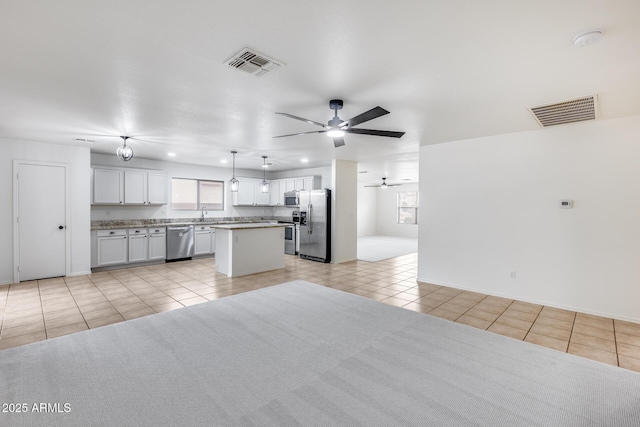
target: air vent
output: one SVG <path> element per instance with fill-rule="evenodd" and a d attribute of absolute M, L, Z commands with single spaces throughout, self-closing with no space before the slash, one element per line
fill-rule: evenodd
<path fill-rule="evenodd" d="M 530 108 L 529 110 L 542 127 L 546 127 L 589 120 L 595 120 L 597 117 L 597 95 L 590 95 L 592 96 L 583 97 Z"/>
<path fill-rule="evenodd" d="M 261 76 L 278 68 L 284 66 L 284 64 L 276 61 L 256 52 L 246 48 L 236 54 L 231 58 L 225 62 L 228 65 L 239 70 L 241 70 L 258 77 Z"/>

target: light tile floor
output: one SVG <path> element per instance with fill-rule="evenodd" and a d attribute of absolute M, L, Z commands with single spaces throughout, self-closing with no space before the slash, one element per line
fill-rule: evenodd
<path fill-rule="evenodd" d="M 640 372 L 640 324 L 611 319 L 430 284 L 416 282 L 417 254 L 412 254 L 373 263 L 357 261 L 337 265 L 317 263 L 286 255 L 284 269 L 231 279 L 216 272 L 213 258 L 202 259 L 100 272 L 88 275 L 32 281 L 0 287 L 0 350 L 204 302 L 296 279 L 302 279 L 376 300 L 387 304 L 428 314 L 550 348 Z"/>

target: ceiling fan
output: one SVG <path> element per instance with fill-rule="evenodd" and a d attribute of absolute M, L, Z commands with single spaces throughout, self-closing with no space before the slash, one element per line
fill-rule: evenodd
<path fill-rule="evenodd" d="M 355 128 L 354 126 L 390 113 L 379 106 L 347 120 L 340 119 L 337 114 L 338 110 L 343 109 L 343 101 L 339 99 L 334 99 L 329 102 L 330 108 L 334 110 L 334 118 L 329 121 L 327 125 L 314 121 L 289 114 L 276 112 L 276 114 L 283 115 L 298 120 L 317 125 L 324 128 L 323 130 L 298 133 L 275 136 L 272 138 L 278 138 L 298 135 L 318 133 L 324 133 L 333 138 L 335 147 L 345 146 L 343 136 L 348 133 L 399 138 L 403 136 L 404 132 L 365 129 Z"/>
<path fill-rule="evenodd" d="M 386 181 L 387 178 L 383 177 L 382 180 L 382 184 L 378 185 L 365 185 L 365 187 L 374 187 L 385 188 L 395 186 L 399 186 L 403 184 L 387 184 Z"/>

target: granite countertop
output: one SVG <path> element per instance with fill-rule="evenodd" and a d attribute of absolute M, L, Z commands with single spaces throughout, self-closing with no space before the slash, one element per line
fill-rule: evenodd
<path fill-rule="evenodd" d="M 226 224 L 212 225 L 212 228 L 233 230 L 244 229 L 270 228 L 277 227 L 285 227 L 289 224 L 269 223 L 264 222 L 262 223 L 255 223 L 233 224 Z"/>
<path fill-rule="evenodd" d="M 240 225 L 249 226 L 252 224 L 258 224 L 264 226 L 273 222 L 276 227 L 282 225 L 275 223 L 279 220 L 286 220 L 291 218 L 279 217 L 223 217 L 219 218 L 205 218 L 204 222 L 196 218 L 192 219 L 188 218 L 176 218 L 137 220 L 97 220 L 91 221 L 91 230 L 106 230 L 136 228 L 148 228 L 172 226 L 177 226 L 192 225 L 196 226 L 201 225 L 217 226 L 222 225 Z"/>

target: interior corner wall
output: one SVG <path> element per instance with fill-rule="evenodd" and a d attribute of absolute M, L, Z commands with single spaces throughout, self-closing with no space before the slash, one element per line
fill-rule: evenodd
<path fill-rule="evenodd" d="M 70 237 L 71 275 L 86 274 L 90 272 L 90 186 L 88 177 L 90 173 L 90 155 L 89 148 L 8 139 L 0 138 L 0 147 L 2 154 L 0 158 L 0 222 L 6 226 L 0 229 L 0 284 L 13 283 L 14 244 L 13 227 L 13 160 L 23 160 L 69 164 L 70 182 L 70 222 L 69 226 Z M 47 207 L 42 205 L 42 215 L 47 215 Z"/>
<path fill-rule="evenodd" d="M 333 184 L 331 198 L 332 203 L 331 216 L 332 221 L 331 228 L 332 238 L 331 243 L 332 259 L 332 263 L 341 263 L 356 260 L 357 256 L 357 163 L 349 161 L 333 159 L 332 164 L 332 182 Z"/>
<path fill-rule="evenodd" d="M 366 187 L 359 185 L 357 189 L 357 237 L 375 235 L 377 230 L 378 188 Z"/>
<path fill-rule="evenodd" d="M 418 280 L 636 322 L 640 322 L 638 303 L 640 299 L 640 189 L 640 115 L 625 118 L 586 122 L 526 132 L 426 146 L 420 148 L 420 212 Z M 573 209 L 559 209 L 560 199 L 571 199 L 574 203 Z"/>
<path fill-rule="evenodd" d="M 389 187 L 385 189 L 379 188 L 372 188 L 378 192 L 377 201 L 377 229 L 375 234 L 388 236 L 401 237 L 418 238 L 418 224 L 398 224 L 397 218 L 398 214 L 397 199 L 399 192 L 408 192 L 419 191 L 418 183 L 408 183 L 397 187 Z"/>

